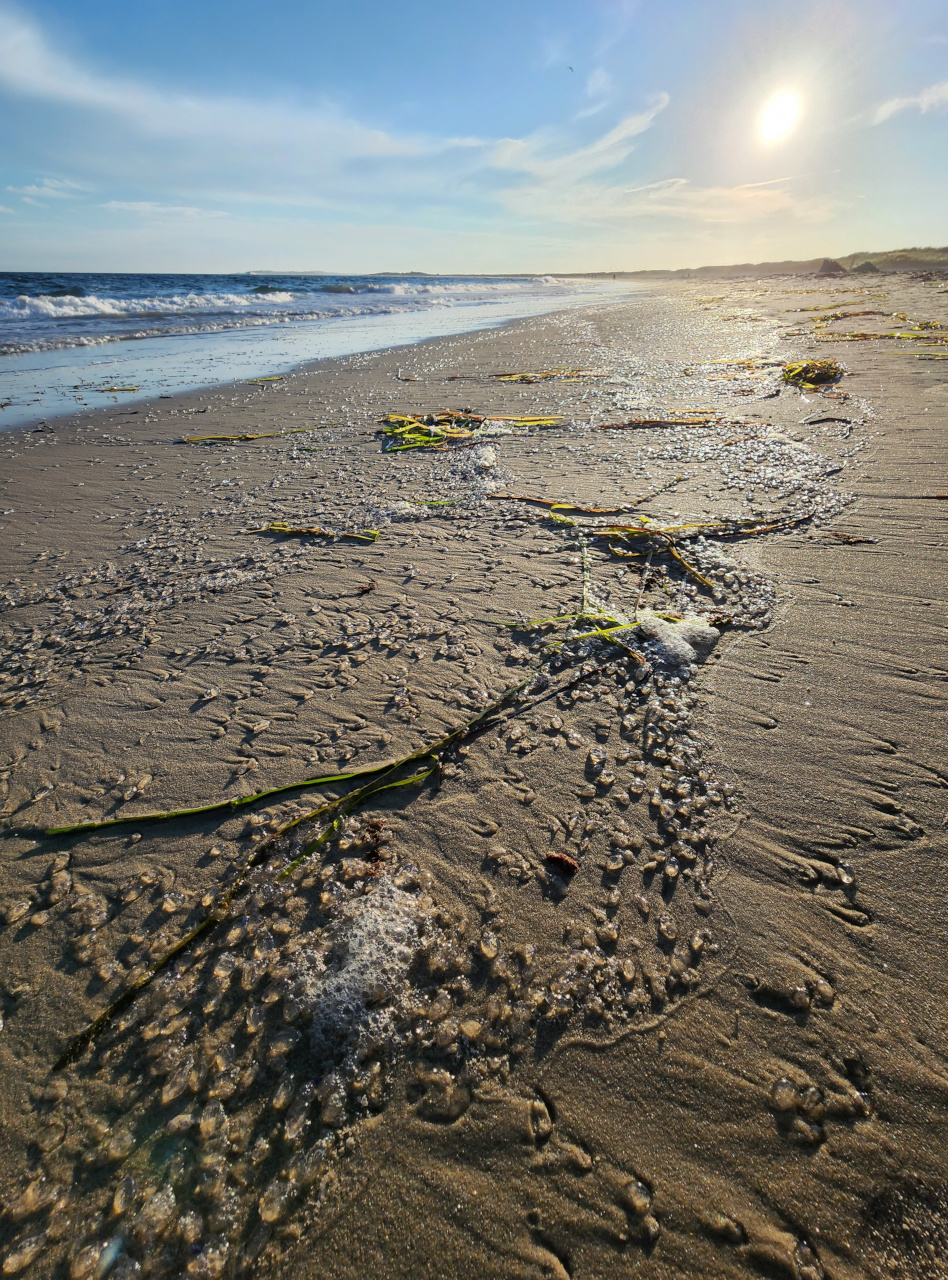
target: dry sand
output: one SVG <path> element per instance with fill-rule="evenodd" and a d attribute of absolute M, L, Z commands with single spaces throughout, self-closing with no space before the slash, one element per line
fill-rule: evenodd
<path fill-rule="evenodd" d="M 946 464 L 944 348 L 909 339 L 827 342 L 852 329 L 927 335 L 905 319 L 948 321 L 944 282 L 885 277 L 869 282 L 800 279 L 654 288 L 640 300 L 308 367 L 286 378 L 58 421 L 54 431 L 4 435 L 2 690 L 3 899 L 0 1094 L 4 1274 L 343 1277 L 948 1277 L 946 922 L 945 585 Z M 502 691 L 541 670 L 549 681 L 446 756 L 426 780 L 372 798 L 283 881 L 289 843 L 266 845 L 275 827 L 326 802 L 326 787 L 220 815 L 47 839 L 38 828 L 199 805 L 408 754 L 472 717 Z M 492 491 L 634 510 L 662 524 L 817 514 L 782 531 L 681 546 L 715 595 L 654 543 L 651 570 L 523 502 L 491 500 Z M 382 453 L 375 422 L 383 412 L 444 409 L 565 416 L 559 427 L 518 429 L 470 449 Z M 194 944 L 71 1067 L 51 1071 L 72 1037 L 206 914 L 254 851 L 271 849 L 224 921 Z M 694 613 L 721 630 L 683 655 L 674 621 L 625 633 L 626 649 L 591 638 L 551 652 L 569 622 L 541 631 L 502 625 L 581 611 L 585 607 L 629 620 Z M 851 374 L 824 396 L 780 385 L 779 361 L 837 357 Z M 376 543 L 246 533 L 272 520 L 381 534 Z M 717 425 L 610 432 L 600 423 L 713 409 Z M 590 368 L 603 376 L 499 384 L 491 371 Z M 308 432 L 234 444 L 181 444 L 182 435 L 295 429 Z M 812 327 L 820 303 L 887 313 Z"/>

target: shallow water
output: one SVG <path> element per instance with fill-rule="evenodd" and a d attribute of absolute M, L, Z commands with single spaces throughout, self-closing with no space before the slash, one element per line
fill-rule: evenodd
<path fill-rule="evenodd" d="M 278 375 L 303 362 L 417 342 L 437 336 L 491 327 L 512 320 L 572 307 L 626 299 L 638 289 L 627 283 L 546 278 L 479 281 L 434 277 L 407 280 L 321 277 L 294 291 L 295 278 L 282 291 L 257 294 L 252 290 L 277 288 L 258 277 L 34 277 L 33 295 L 14 291 L 25 286 L 26 277 L 0 276 L 0 352 L 0 416 L 0 427 L 25 425 L 76 411 L 199 389 L 240 378 Z M 214 281 L 216 292 L 197 287 L 195 281 Z M 130 293 L 130 281 L 136 281 L 137 294 Z M 157 281 L 168 282 L 160 294 Z"/>

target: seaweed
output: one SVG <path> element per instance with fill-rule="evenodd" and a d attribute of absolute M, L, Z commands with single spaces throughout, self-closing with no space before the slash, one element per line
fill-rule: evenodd
<path fill-rule="evenodd" d="M 845 301 L 821 304 L 814 306 L 803 307 L 790 309 L 790 313 L 802 313 L 809 312 L 824 311 L 828 308 L 854 307 L 859 305 L 864 301 L 877 301 L 884 300 L 888 295 L 884 294 L 871 295 L 854 299 L 850 301 Z M 849 314 L 866 314 L 865 312 L 859 313 L 854 313 L 850 312 Z"/>
<path fill-rule="evenodd" d="M 530 503 L 558 511 L 597 515 L 611 515 L 622 514 L 630 511 L 645 499 L 637 499 L 631 504 L 619 507 L 607 508 L 587 507 L 559 500 L 554 500 L 516 494 L 502 494 L 492 493 L 487 496 L 492 500 L 513 500 Z"/>
<path fill-rule="evenodd" d="M 392 413 L 384 415 L 379 421 L 383 428 L 380 433 L 384 438 L 384 450 L 388 452 L 419 448 L 430 448 L 442 451 L 452 447 L 462 447 L 490 433 L 491 425 L 514 423 L 523 426 L 556 426 L 562 421 L 562 417 L 489 417 L 465 411 L 446 410 L 421 416 Z"/>
<path fill-rule="evenodd" d="M 324 529 L 318 526 L 293 526 L 286 522 L 280 521 L 274 521 L 263 527 L 242 532 L 248 533 L 280 535 L 286 537 L 320 537 L 336 540 L 350 539 L 364 542 L 373 543 L 378 541 L 381 533 L 377 530 L 371 529 L 360 532 L 335 532 Z"/>
<path fill-rule="evenodd" d="M 667 481 L 654 487 L 621 507 L 605 508 L 587 507 L 562 500 L 538 498 L 527 495 L 513 494 L 498 494 L 494 493 L 487 495 L 489 500 L 519 501 L 547 508 L 551 515 L 558 512 L 593 515 L 619 515 L 633 512 L 635 508 L 672 488 L 682 480 L 683 476 L 679 474 Z"/>
<path fill-rule="evenodd" d="M 815 324 L 819 325 L 827 323 L 834 320 L 847 319 L 855 317 L 870 316 L 888 316 L 887 312 L 879 310 L 868 310 L 844 312 L 831 310 L 822 315 L 815 318 Z M 843 305 L 855 305 L 853 304 L 840 304 Z"/>
<path fill-rule="evenodd" d="M 719 415 L 710 414 L 698 416 L 680 417 L 671 416 L 653 419 L 649 418 L 631 419 L 627 421 L 601 424 L 600 430 L 645 430 L 659 428 L 667 428 L 709 426 L 718 425 L 721 421 Z"/>
<path fill-rule="evenodd" d="M 147 972 L 110 1003 L 105 1010 L 74 1039 L 52 1067 L 55 1072 L 61 1070 L 77 1059 L 80 1055 L 122 1011 L 131 1005 L 137 998 L 172 961 L 212 927 L 226 918 L 229 908 L 244 887 L 250 872 L 269 859 L 275 838 L 259 847 L 244 864 L 232 883 L 198 923 L 157 959 Z M 397 786 L 409 785 L 426 779 L 433 770 L 427 770 L 412 777 L 372 788 L 364 787 L 339 800 L 332 801 L 304 817 L 313 817 L 339 809 L 343 809 L 322 834 L 303 852 L 307 857 L 337 829 L 339 821 L 356 807 L 359 800 Z M 297 823 L 288 823 L 277 835 L 281 834 Z M 303 854 L 284 873 L 302 861 Z"/>
<path fill-rule="evenodd" d="M 834 360 L 791 361 L 783 366 L 783 381 L 804 389 L 814 390 L 823 385 L 839 382 L 846 371 Z"/>
<path fill-rule="evenodd" d="M 288 429 L 275 432 L 233 434 L 235 435 L 218 434 L 184 437 L 182 442 L 188 443 L 248 442 L 261 439 L 274 438 L 294 434 L 305 433 L 315 428 L 311 427 L 301 427 Z"/>
<path fill-rule="evenodd" d="M 511 383 L 534 383 L 538 381 L 559 377 L 569 380 L 578 380 L 588 377 L 602 377 L 607 375 L 586 369 L 555 369 L 535 372 L 507 372 L 490 374 L 489 376 L 497 381 Z"/>
<path fill-rule="evenodd" d="M 897 332 L 892 335 L 895 339 L 909 341 L 921 342 L 935 346 L 948 344 L 948 338 L 942 337 L 934 337 L 930 330 L 939 327 L 936 322 L 920 322 L 915 332 Z"/>
<path fill-rule="evenodd" d="M 640 523 L 636 525 L 604 524 L 598 525 L 584 524 L 551 510 L 549 518 L 554 522 L 574 529 L 583 540 L 584 570 L 584 612 L 575 616 L 591 616 L 586 613 L 585 562 L 585 540 L 589 538 L 606 539 L 610 553 L 623 556 L 647 553 L 665 554 L 682 566 L 686 574 L 707 589 L 712 590 L 714 585 L 690 563 L 680 550 L 680 541 L 701 535 L 714 538 L 747 537 L 791 528 L 812 519 L 814 513 L 810 511 L 765 522 L 757 519 L 699 522 L 676 525 L 660 525 L 644 516 L 639 517 Z M 622 542 L 637 544 L 643 549 L 640 553 L 629 552 L 612 544 Z"/>
<path fill-rule="evenodd" d="M 812 518 L 814 513 L 810 511 L 799 514 L 784 516 L 767 521 L 756 518 L 725 520 L 696 521 L 674 525 L 661 525 L 644 515 L 638 517 L 641 523 L 636 525 L 603 524 L 599 525 L 583 524 L 551 511 L 549 518 L 556 523 L 573 527 L 584 536 L 597 536 L 653 539 L 658 537 L 680 535 L 691 538 L 700 535 L 715 537 L 728 537 L 747 536 L 784 529 Z"/>
<path fill-rule="evenodd" d="M 839 342 L 878 340 L 891 339 L 894 335 L 887 333 L 874 333 L 859 331 L 858 332 L 848 333 L 816 334 L 816 341 L 827 343 Z"/>
<path fill-rule="evenodd" d="M 73 1039 L 54 1064 L 54 1071 L 61 1070 L 76 1060 L 87 1047 L 93 1043 L 118 1014 L 130 1006 L 170 963 L 200 937 L 226 918 L 234 901 L 245 888 L 252 871 L 268 862 L 280 850 L 282 838 L 302 823 L 324 819 L 325 827 L 279 872 L 278 879 L 284 880 L 331 838 L 343 820 L 359 806 L 375 796 L 396 788 L 421 784 L 440 768 L 446 754 L 463 740 L 485 731 L 498 723 L 497 717 L 523 714 L 541 703 L 566 691 L 608 665 L 582 663 L 578 672 L 559 682 L 551 683 L 542 671 L 533 671 L 523 680 L 508 688 L 474 716 L 436 741 L 389 764 L 387 770 L 366 784 L 288 821 L 257 847 L 246 860 L 230 885 L 199 922 L 158 958 L 143 975 L 108 1005 L 104 1011 Z M 430 760 L 433 764 L 405 777 L 397 776 L 403 769 Z M 523 698 L 520 706 L 508 707 L 531 685 L 535 686 L 534 695 Z"/>
<path fill-rule="evenodd" d="M 121 825 L 138 825 L 236 810 L 291 791 L 333 784 L 368 774 L 384 771 L 392 766 L 393 761 L 388 760 L 367 767 L 346 772 L 302 780 L 248 795 L 200 806 L 169 811 L 153 812 L 43 829 L 41 834 L 50 837 L 89 833 Z"/>

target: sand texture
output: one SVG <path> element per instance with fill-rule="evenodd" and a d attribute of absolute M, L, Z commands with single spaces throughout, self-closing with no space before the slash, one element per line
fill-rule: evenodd
<path fill-rule="evenodd" d="M 0 1141 L 3 1274 L 135 1277 L 743 1277 L 831 1280 L 948 1277 L 948 1087 L 945 654 L 946 516 L 945 281 L 884 276 L 869 282 L 792 279 L 654 286 L 639 299 L 307 367 L 283 378 L 94 413 L 3 436 L 0 691 L 1 928 Z M 440 448 L 392 449 L 378 418 L 450 409 L 470 417 Z M 784 361 L 836 358 L 847 375 L 814 391 L 785 383 Z M 136 817 L 231 801 L 321 776 L 338 779 L 239 806 L 155 823 Z M 75 1037 L 135 983 L 142 988 L 57 1070 Z M 46 829 L 113 819 L 118 826 L 50 836 Z M 506 382 L 490 375 L 555 371 L 557 376 Z M 260 532 L 273 522 L 324 533 Z M 259 438 L 187 443 L 213 434 Z"/>

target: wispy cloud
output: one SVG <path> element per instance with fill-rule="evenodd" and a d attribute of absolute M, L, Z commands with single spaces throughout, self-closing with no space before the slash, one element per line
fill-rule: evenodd
<path fill-rule="evenodd" d="M 914 96 L 892 98 L 881 104 L 874 114 L 873 123 L 879 124 L 900 113 L 910 110 L 916 110 L 923 114 L 948 105 L 948 80 L 930 86 Z"/>
<path fill-rule="evenodd" d="M 635 154 L 643 134 L 657 125 L 671 100 L 668 93 L 655 94 L 644 107 L 599 132 L 582 118 L 605 110 L 617 97 L 616 85 L 603 66 L 591 70 L 584 81 L 586 108 L 566 127 L 546 127 L 522 137 L 473 138 L 401 133 L 367 126 L 328 101 L 298 102 L 191 94 L 101 72 L 54 48 L 39 28 L 0 2 L 0 91 L 68 109 L 76 135 L 86 125 L 85 143 L 56 164 L 85 182 L 45 177 L 13 189 L 22 200 L 41 204 L 96 193 L 81 206 L 97 216 L 105 234 L 160 236 L 153 228 L 164 227 L 168 244 L 188 225 L 193 240 L 210 237 L 306 235 L 314 220 L 365 225 L 367 217 L 391 219 L 393 225 L 439 226 L 447 237 L 460 222 L 470 229 L 480 215 L 495 219 L 500 210 L 508 239 L 543 221 L 565 235 L 609 232 L 619 237 L 640 220 L 690 222 L 695 226 L 769 224 L 776 217 L 817 224 L 836 208 L 830 201 L 797 195 L 788 179 L 757 186 L 698 186 L 681 176 L 647 184 L 648 172 Z M 638 0 L 602 0 L 618 28 L 631 21 Z M 935 87 L 916 99 L 900 99 L 880 110 L 931 109 Z M 550 43 L 546 55 L 561 62 L 567 51 Z M 281 208 L 292 231 L 276 230 Z M 128 178 L 148 174 L 133 186 Z M 81 154 L 85 168 L 72 162 Z"/>
<path fill-rule="evenodd" d="M 507 139 L 497 143 L 490 158 L 498 168 L 522 172 L 551 183 L 574 182 L 598 172 L 616 168 L 630 155 L 635 146 L 634 139 L 647 130 L 670 101 L 669 94 L 661 93 L 646 111 L 627 117 L 594 142 L 572 150 L 564 150 L 561 138 L 550 130 L 544 130 L 524 139 Z"/>
<path fill-rule="evenodd" d="M 631 185 L 619 176 L 637 141 L 670 102 L 669 94 L 660 94 L 646 110 L 625 119 L 595 141 L 581 147 L 566 148 L 561 137 L 548 130 L 520 140 L 506 140 L 498 144 L 491 157 L 495 166 L 518 173 L 521 179 L 503 190 L 499 197 L 507 210 L 528 217 L 542 211 L 543 218 L 577 226 L 601 226 L 651 218 L 687 220 L 697 224 L 750 224 L 782 215 L 801 223 L 825 222 L 839 207 L 835 199 L 799 195 L 793 191 L 790 178 L 772 179 L 761 183 L 730 186 L 697 186 L 684 177 L 674 177 L 643 185 Z"/>
<path fill-rule="evenodd" d="M 97 72 L 53 48 L 36 25 L 0 5 L 0 87 L 8 93 L 69 106 L 110 121 L 108 132 L 99 121 L 94 125 L 100 146 L 87 148 L 98 186 L 141 167 L 141 145 L 151 145 L 159 159 L 146 201 L 124 201 L 125 211 L 156 218 L 160 209 L 196 209 L 200 201 L 296 205 L 341 214 L 357 201 L 394 204 L 410 191 L 414 211 L 424 201 L 442 208 L 451 202 L 450 191 L 484 205 L 494 203 L 504 188 L 528 182 L 545 185 L 577 182 L 619 167 L 633 151 L 637 137 L 649 128 L 670 100 L 667 94 L 658 94 L 644 111 L 630 115 L 596 138 L 577 145 L 557 129 L 540 130 L 526 137 L 499 140 L 400 134 L 368 127 L 326 102 L 318 105 L 191 95 Z M 68 195 L 66 182 L 45 180 L 21 191 L 24 200 Z M 613 87 L 607 71 L 599 69 L 587 77 L 586 96 L 603 98 Z M 134 150 L 134 167 L 122 160 Z"/>
<path fill-rule="evenodd" d="M 597 68 L 588 76 L 585 88 L 586 96 L 592 99 L 599 99 L 604 98 L 610 94 L 613 86 L 612 77 L 604 68 Z"/>
<path fill-rule="evenodd" d="M 596 182 L 586 182 L 544 190 L 542 197 L 545 216 L 565 223 L 593 225 L 624 224 L 641 219 L 681 220 L 697 224 L 752 224 L 783 214 L 798 222 L 813 224 L 824 222 L 839 210 L 838 202 L 828 197 L 800 197 L 781 184 L 787 180 L 730 187 L 716 186 L 697 186 L 679 176 L 638 187 L 610 186 Z M 537 191 L 522 187 L 505 194 L 505 201 L 519 212 L 527 212 L 539 198 Z"/>
<path fill-rule="evenodd" d="M 189 220 L 213 218 L 225 218 L 229 216 L 226 211 L 205 209 L 200 207 L 165 205 L 159 202 L 111 200 L 104 203 L 101 207 L 109 210 L 132 213 L 144 217 L 164 220 L 169 219 L 185 219 Z"/>
<path fill-rule="evenodd" d="M 72 137 L 85 137 L 79 151 L 91 187 L 117 197 L 152 201 L 168 207 L 249 205 L 309 207 L 324 216 L 365 218 L 367 209 L 395 208 L 411 197 L 411 217 L 416 219 L 422 206 L 441 209 L 450 202 L 446 192 L 480 170 L 495 141 L 402 132 L 370 127 L 327 100 L 300 101 L 190 93 L 100 71 L 55 48 L 40 28 L 0 0 L 0 94 L 68 109 Z M 51 189 L 37 181 L 39 193 L 20 195 L 24 201 L 44 200 Z M 53 154 L 57 141 L 47 133 L 43 138 L 46 155 Z M 492 184 L 489 176 L 474 186 L 477 197 Z"/>
<path fill-rule="evenodd" d="M 576 113 L 576 119 L 583 119 L 599 113 L 605 108 L 613 94 L 613 81 L 609 73 L 603 68 L 595 68 L 587 78 L 585 89 L 585 95 L 590 101 L 588 105 Z"/>
<path fill-rule="evenodd" d="M 10 93 L 100 111 L 121 117 L 148 133 L 172 138 L 215 137 L 250 147 L 280 143 L 282 148 L 318 145 L 322 157 L 348 158 L 415 155 L 432 149 L 431 140 L 397 137 L 349 119 L 328 104 L 318 107 L 272 102 L 252 102 L 242 99 L 181 94 L 90 71 L 52 48 L 38 28 L 14 12 L 0 10 L 0 82 Z"/>
<path fill-rule="evenodd" d="M 641 0 L 600 0 L 599 4 L 601 27 L 596 53 L 601 56 L 607 53 L 626 36 L 634 19 L 641 8 Z"/>
<path fill-rule="evenodd" d="M 66 179 L 45 178 L 36 183 L 20 187 L 8 185 L 7 190 L 11 192 L 32 199 L 72 199 L 85 190 L 81 185 Z"/>
<path fill-rule="evenodd" d="M 828 220 L 839 208 L 839 201 L 827 196 L 801 196 L 789 189 L 787 178 L 754 184 L 742 184 L 731 187 L 715 186 L 695 186 L 684 179 L 673 179 L 628 193 L 639 212 L 668 217 L 693 218 L 706 223 L 749 223 L 783 213 L 803 223 L 818 223 Z"/>

